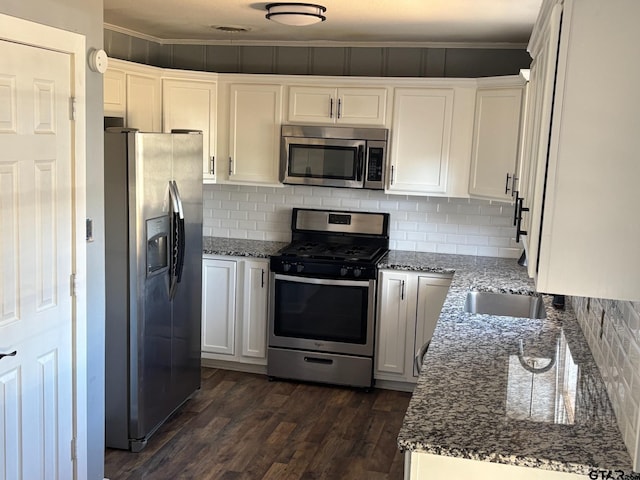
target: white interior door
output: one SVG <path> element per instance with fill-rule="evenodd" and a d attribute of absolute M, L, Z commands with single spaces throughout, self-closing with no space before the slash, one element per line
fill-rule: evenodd
<path fill-rule="evenodd" d="M 73 301 L 70 290 L 70 281 L 73 265 L 71 124 L 70 113 L 71 60 L 70 55 L 0 40 L 0 354 L 17 353 L 0 359 L 0 479 L 73 479 L 73 466 L 70 447 L 73 433 L 73 361 L 72 338 Z"/>

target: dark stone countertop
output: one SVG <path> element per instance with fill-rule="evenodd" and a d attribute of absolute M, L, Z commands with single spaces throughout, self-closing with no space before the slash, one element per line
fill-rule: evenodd
<path fill-rule="evenodd" d="M 399 449 L 587 475 L 593 470 L 632 471 L 631 459 L 622 439 L 604 384 L 568 299 L 565 310 L 556 310 L 551 305 L 552 296 L 544 295 L 547 318 L 542 320 L 465 313 L 464 306 L 467 292 L 471 290 L 515 293 L 532 296 L 535 292 L 533 283 L 514 259 L 392 251 L 380 263 L 379 268 L 455 274 L 436 328 L 398 438 Z"/>
<path fill-rule="evenodd" d="M 233 256 L 241 257 L 268 258 L 287 244 L 287 242 L 281 242 L 267 241 L 213 237 L 203 237 L 203 254 L 210 255 Z"/>

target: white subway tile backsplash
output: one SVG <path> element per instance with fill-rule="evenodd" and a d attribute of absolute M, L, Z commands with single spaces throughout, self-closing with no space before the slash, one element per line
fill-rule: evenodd
<path fill-rule="evenodd" d="M 455 254 L 457 253 L 456 246 L 457 245 L 449 244 L 438 244 L 436 250 L 437 253 Z"/>
<path fill-rule="evenodd" d="M 390 247 L 395 249 L 515 258 L 519 257 L 522 247 L 514 241 L 515 231 L 512 225 L 512 212 L 509 205 L 485 200 L 441 197 L 423 197 L 400 195 L 388 195 L 380 191 L 300 186 L 289 186 L 281 188 L 269 187 L 224 185 L 204 185 L 203 232 L 207 235 L 264 240 L 290 241 L 290 215 L 292 207 L 390 212 Z"/>
<path fill-rule="evenodd" d="M 457 245 L 456 248 L 456 252 L 457 254 L 466 255 L 471 255 L 476 256 L 478 251 L 478 247 L 477 246 L 465 245 Z"/>
<path fill-rule="evenodd" d="M 635 333 L 634 326 L 640 313 L 640 302 L 615 301 L 590 298 L 573 297 L 572 301 L 579 323 L 588 342 L 604 381 L 625 443 L 634 461 L 636 471 L 640 465 L 640 340 Z"/>
<path fill-rule="evenodd" d="M 454 234 L 458 233 L 458 224 L 439 224 L 437 228 L 438 233 Z"/>
<path fill-rule="evenodd" d="M 480 256 L 492 256 L 496 257 L 500 254 L 498 248 L 494 247 L 478 247 L 477 251 L 477 255 Z"/>

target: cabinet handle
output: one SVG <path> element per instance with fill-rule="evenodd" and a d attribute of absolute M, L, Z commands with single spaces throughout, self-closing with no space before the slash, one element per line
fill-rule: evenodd
<path fill-rule="evenodd" d="M 405 288 L 405 280 L 401 281 L 401 300 L 404 300 Z"/>
<path fill-rule="evenodd" d="M 265 273 L 264 269 L 261 269 L 261 288 L 264 288 L 265 284 L 264 281 L 264 277 Z"/>
<path fill-rule="evenodd" d="M 519 204 L 518 209 L 519 212 L 518 217 L 516 229 L 516 242 L 519 243 L 521 235 L 527 235 L 528 233 L 527 231 L 521 230 L 522 212 L 528 212 L 529 208 L 523 206 L 523 202 L 524 198 L 519 198 L 517 203 Z"/>
<path fill-rule="evenodd" d="M 519 179 L 514 173 L 512 177 L 512 187 L 511 189 L 512 193 L 512 197 L 515 197 L 518 192 L 518 190 L 516 190 L 517 186 L 517 183 Z"/>
<path fill-rule="evenodd" d="M 231 155 L 229 158 L 229 176 L 231 176 L 233 172 L 233 161 Z"/>
<path fill-rule="evenodd" d="M 331 98 L 330 101 L 330 118 L 333 118 L 333 98 Z"/>
<path fill-rule="evenodd" d="M 505 190 L 504 194 L 505 193 L 506 194 L 508 193 L 510 189 L 509 186 L 509 182 L 511 178 L 511 176 L 508 172 L 506 175 Z"/>
<path fill-rule="evenodd" d="M 16 356 L 17 354 L 17 350 L 12 351 L 14 352 L 6 353 L 0 353 L 0 359 L 1 359 L 8 356 Z"/>
<path fill-rule="evenodd" d="M 391 174 L 390 185 L 393 185 L 394 183 L 394 165 L 391 165 Z"/>
<path fill-rule="evenodd" d="M 515 195 L 514 211 L 513 222 L 513 226 L 515 226 L 517 225 L 518 213 L 519 197 L 519 193 L 518 191 L 514 191 Z"/>
<path fill-rule="evenodd" d="M 338 119 L 341 118 L 341 99 L 338 99 L 337 117 Z"/>
<path fill-rule="evenodd" d="M 212 155 L 210 158 L 210 174 L 213 175 L 215 174 L 215 156 Z"/>

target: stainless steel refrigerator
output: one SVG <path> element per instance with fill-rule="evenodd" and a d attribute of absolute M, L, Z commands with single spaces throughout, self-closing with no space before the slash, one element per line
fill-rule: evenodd
<path fill-rule="evenodd" d="M 106 267 L 106 385 L 106 446 L 134 451 L 143 449 L 148 439 L 200 386 L 202 217 L 202 166 L 203 136 L 198 133 L 142 133 L 130 130 L 110 128 L 105 133 L 105 235 Z"/>

